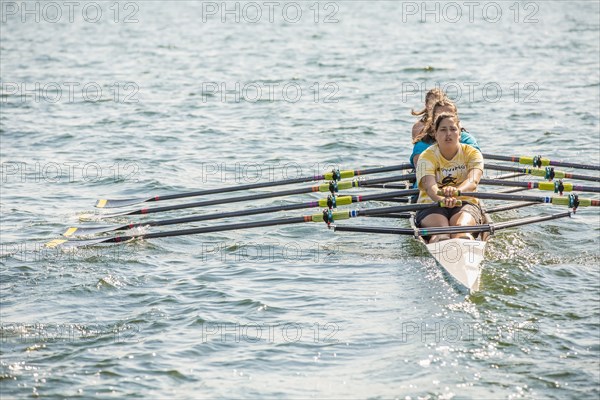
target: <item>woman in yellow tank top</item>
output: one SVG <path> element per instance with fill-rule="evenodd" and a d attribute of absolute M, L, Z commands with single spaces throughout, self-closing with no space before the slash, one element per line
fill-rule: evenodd
<path fill-rule="evenodd" d="M 446 207 L 434 207 L 420 211 L 416 215 L 417 226 L 424 227 L 465 226 L 481 224 L 484 217 L 477 198 L 467 197 L 452 197 L 457 190 L 465 192 L 475 192 L 482 176 L 484 164 L 482 154 L 473 147 L 459 142 L 461 133 L 460 122 L 455 114 L 443 113 L 438 116 L 434 123 L 434 138 L 436 143 L 423 152 L 420 156 L 416 166 L 418 186 L 420 190 L 418 203 L 444 202 Z M 472 238 L 471 234 L 455 234 L 450 236 L 446 235 L 438 235 L 430 237 L 430 243 L 454 237 Z M 463 206 L 456 207 L 456 200 L 462 200 Z M 438 196 L 438 190 L 444 194 Z"/>

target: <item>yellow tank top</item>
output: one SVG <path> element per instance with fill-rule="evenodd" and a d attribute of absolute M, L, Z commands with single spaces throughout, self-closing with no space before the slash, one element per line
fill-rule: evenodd
<path fill-rule="evenodd" d="M 468 172 L 473 169 L 479 169 L 483 171 L 484 165 L 483 155 L 475 148 L 466 144 L 459 144 L 459 150 L 452 160 L 448 160 L 443 157 L 440 151 L 438 144 L 436 143 L 424 151 L 419 157 L 416 168 L 416 176 L 420 192 L 419 196 L 418 203 L 429 203 L 433 202 L 426 192 L 421 182 L 423 177 L 428 175 L 434 176 L 437 183 L 440 188 L 447 186 L 458 186 L 467 179 Z M 458 199 L 469 202 L 474 204 L 478 204 L 478 199 L 471 197 L 459 196 Z"/>

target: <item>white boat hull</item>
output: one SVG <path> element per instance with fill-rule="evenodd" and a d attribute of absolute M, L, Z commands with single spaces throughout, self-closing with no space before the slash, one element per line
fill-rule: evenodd
<path fill-rule="evenodd" d="M 427 243 L 423 237 L 418 237 L 419 241 L 425 245 L 428 251 L 437 262 L 459 285 L 471 292 L 479 291 L 480 285 L 480 279 L 482 271 L 481 264 L 484 258 L 486 244 L 490 234 L 486 232 L 477 236 L 476 240 L 461 239 L 457 238 L 453 239 L 449 239 L 434 243 Z M 483 214 L 484 223 L 488 224 L 492 222 L 487 213 Z M 412 227 L 415 228 L 415 215 L 413 212 L 413 216 L 410 221 Z"/>
<path fill-rule="evenodd" d="M 481 264 L 484 258 L 484 254 L 486 242 L 479 240 L 455 239 L 451 239 L 429 244 L 424 244 L 429 252 L 451 277 L 471 292 L 479 290 L 481 271 Z"/>

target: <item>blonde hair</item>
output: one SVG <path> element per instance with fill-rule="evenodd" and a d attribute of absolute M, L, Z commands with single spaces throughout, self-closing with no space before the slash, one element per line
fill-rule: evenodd
<path fill-rule="evenodd" d="M 425 123 L 427 119 L 428 109 L 427 105 L 432 101 L 437 101 L 447 99 L 447 96 L 445 92 L 438 88 L 435 88 L 428 91 L 425 98 L 425 106 L 422 110 L 417 112 L 411 109 L 411 114 L 414 116 L 421 116 L 420 121 Z"/>
<path fill-rule="evenodd" d="M 453 102 L 446 97 L 446 98 L 436 101 L 435 103 L 427 113 L 427 117 L 424 123 L 423 129 L 419 134 L 414 137 L 413 144 L 414 144 L 422 140 L 428 141 L 433 141 L 434 128 L 434 117 L 436 114 L 435 110 L 444 107 L 450 107 L 453 111 L 449 114 L 453 114 L 457 116 L 457 122 L 458 120 L 458 114 L 456 106 Z M 459 129 L 463 130 L 462 129 L 459 123 Z"/>

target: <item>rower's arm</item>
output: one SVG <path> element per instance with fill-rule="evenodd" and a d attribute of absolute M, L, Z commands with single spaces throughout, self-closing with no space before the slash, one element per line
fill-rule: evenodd
<path fill-rule="evenodd" d="M 422 178 L 421 183 L 427 194 L 434 202 L 438 202 L 445 199 L 437 194 L 439 190 L 435 177 L 431 175 L 427 175 Z"/>
<path fill-rule="evenodd" d="M 409 162 L 411 162 L 413 167 L 416 169 L 419 157 L 431 144 L 423 141 L 419 141 L 413 145 L 413 149 Z"/>
<path fill-rule="evenodd" d="M 417 154 L 413 156 L 412 161 L 412 165 L 415 165 L 416 167 L 419 158 L 419 154 Z"/>
<path fill-rule="evenodd" d="M 412 131 L 412 140 L 416 140 L 414 139 L 420 134 L 423 129 L 424 125 L 421 121 L 417 121 L 413 126 Z"/>
<path fill-rule="evenodd" d="M 473 168 L 468 172 L 467 179 L 455 188 L 462 192 L 472 192 L 476 191 L 480 180 L 482 177 L 483 171 L 477 168 Z"/>

